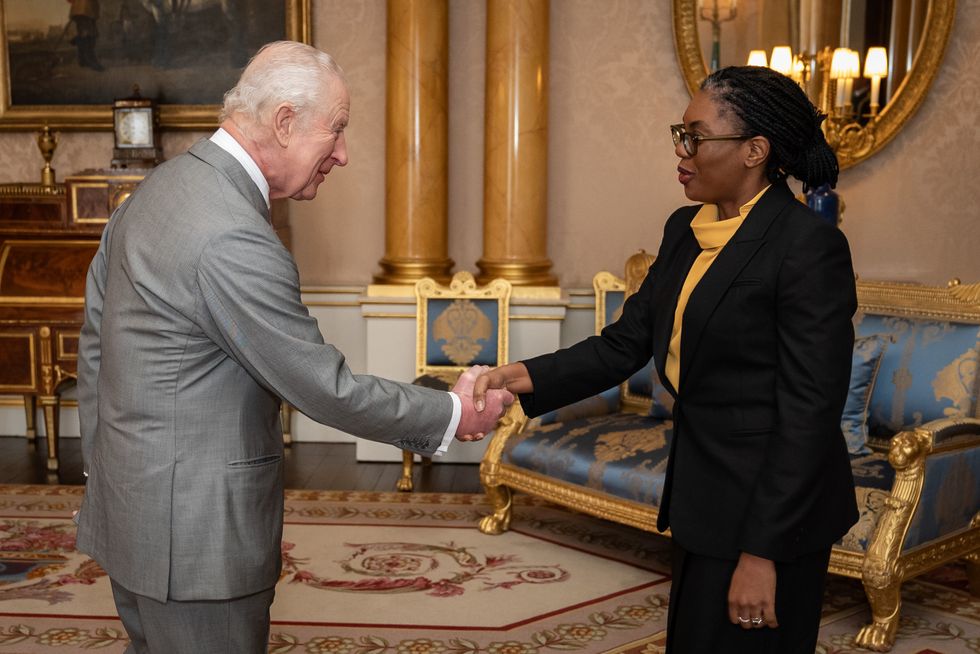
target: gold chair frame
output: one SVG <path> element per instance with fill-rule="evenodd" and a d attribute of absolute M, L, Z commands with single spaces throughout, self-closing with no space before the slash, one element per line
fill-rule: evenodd
<path fill-rule="evenodd" d="M 498 313 L 496 365 L 504 365 L 508 359 L 508 340 L 509 308 L 512 286 L 508 280 L 497 278 L 482 286 L 478 286 L 472 273 L 464 271 L 455 274 L 447 287 L 428 277 L 419 280 L 415 285 L 416 307 L 416 378 L 428 375 L 442 379 L 452 387 L 460 375 L 471 366 L 465 365 L 428 365 L 428 301 L 435 299 L 462 300 L 496 300 Z M 411 451 L 402 451 L 402 475 L 397 484 L 397 490 L 406 492 L 414 489 L 414 483 L 412 478 L 414 455 Z M 423 456 L 423 464 L 431 464 L 431 459 Z"/>

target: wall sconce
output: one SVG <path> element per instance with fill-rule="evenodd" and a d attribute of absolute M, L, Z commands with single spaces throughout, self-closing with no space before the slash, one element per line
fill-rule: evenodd
<path fill-rule="evenodd" d="M 871 78 L 872 86 L 870 113 L 866 116 L 858 116 L 852 107 L 853 82 L 861 76 L 860 56 L 858 52 L 845 48 L 838 48 L 832 52 L 827 48 L 817 57 L 825 80 L 819 104 L 828 117 L 823 124 L 823 129 L 828 142 L 841 160 L 864 158 L 875 144 L 880 92 L 880 79 L 887 74 L 887 50 L 878 47 L 869 49 L 865 62 L 865 77 Z M 836 98 L 834 104 L 830 106 L 829 80 L 836 82 Z M 860 122 L 863 117 L 869 118 L 866 122 Z"/>

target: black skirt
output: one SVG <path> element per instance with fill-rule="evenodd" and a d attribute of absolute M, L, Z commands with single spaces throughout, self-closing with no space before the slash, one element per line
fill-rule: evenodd
<path fill-rule="evenodd" d="M 729 622 L 727 600 L 730 583 L 737 561 L 702 556 L 687 551 L 673 541 L 673 574 L 668 615 L 667 654 L 814 654 L 821 615 L 824 586 L 831 548 L 802 556 L 791 562 L 777 562 L 776 612 L 779 628 L 744 629 Z"/>

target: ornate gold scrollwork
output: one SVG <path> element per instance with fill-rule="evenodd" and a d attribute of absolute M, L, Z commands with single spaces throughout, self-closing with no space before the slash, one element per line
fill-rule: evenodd
<path fill-rule="evenodd" d="M 480 464 L 480 478 L 492 507 L 493 512 L 480 520 L 479 527 L 480 531 L 486 534 L 494 535 L 502 533 L 509 528 L 512 511 L 512 495 L 511 490 L 499 483 L 500 462 L 505 445 L 510 437 L 521 432 L 527 424 L 528 420 L 519 403 L 515 401 L 498 423 L 495 433 Z"/>
<path fill-rule="evenodd" d="M 876 651 L 888 651 L 893 644 L 898 625 L 898 615 L 901 603 L 900 586 L 903 577 L 899 555 L 913 515 L 918 504 L 924 479 L 924 466 L 926 455 L 932 450 L 932 434 L 923 428 L 898 433 L 892 440 L 889 452 L 889 462 L 897 472 L 891 494 L 885 502 L 885 508 L 879 520 L 862 566 L 862 578 L 872 611 L 872 622 L 861 629 L 854 640 L 859 646 Z"/>

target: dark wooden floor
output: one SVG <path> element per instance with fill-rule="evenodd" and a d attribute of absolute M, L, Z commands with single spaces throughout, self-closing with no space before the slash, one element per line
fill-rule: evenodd
<path fill-rule="evenodd" d="M 285 450 L 285 486 L 291 489 L 394 491 L 401 472 L 401 463 L 358 463 L 355 458 L 355 444 L 319 443 L 294 443 Z M 60 442 L 60 469 L 58 475 L 48 475 L 45 469 L 46 445 L 41 438 L 35 443 L 23 437 L 0 436 L 0 484 L 35 484 L 56 483 L 74 485 L 83 483 L 81 468 L 80 440 L 76 438 L 63 438 Z M 434 464 L 426 467 L 416 463 L 414 472 L 415 490 L 419 492 L 443 492 L 482 493 L 477 464 Z"/>

